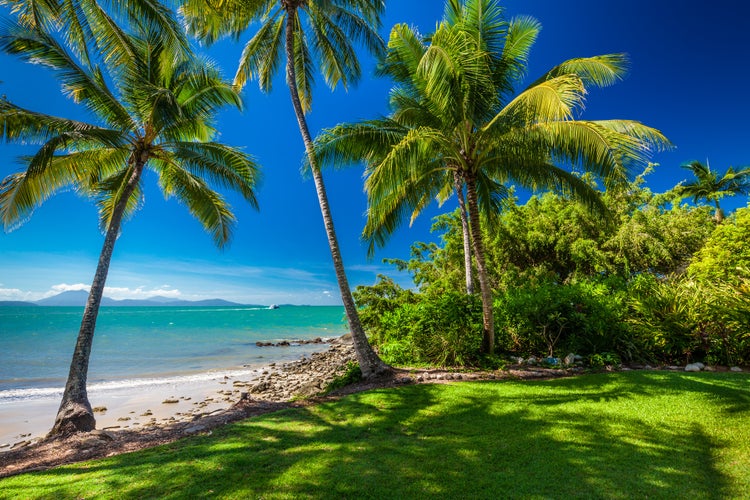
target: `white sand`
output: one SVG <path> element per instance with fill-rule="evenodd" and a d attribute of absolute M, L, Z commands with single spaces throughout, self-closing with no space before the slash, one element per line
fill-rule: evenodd
<path fill-rule="evenodd" d="M 229 371 L 227 375 L 218 373 L 212 378 L 205 380 L 194 380 L 172 383 L 134 387 L 95 389 L 89 391 L 89 400 L 93 408 L 106 407 L 106 412 L 95 412 L 97 429 L 118 429 L 135 428 L 157 424 L 166 424 L 176 420 L 191 420 L 196 416 L 227 408 L 240 399 L 241 392 L 246 390 L 244 385 L 235 385 L 253 380 L 263 371 L 262 367 L 238 376 Z M 38 440 L 46 435 L 52 426 L 61 400 L 60 396 L 29 401 L 7 402 L 0 405 L 0 452 L 9 450 L 16 443 Z M 165 404 L 166 400 L 177 401 Z"/>

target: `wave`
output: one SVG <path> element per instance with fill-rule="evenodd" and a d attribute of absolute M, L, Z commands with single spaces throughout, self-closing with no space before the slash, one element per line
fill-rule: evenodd
<path fill-rule="evenodd" d="M 241 369 L 215 371 L 186 375 L 178 375 L 165 377 L 139 378 L 107 381 L 91 384 L 86 388 L 90 394 L 108 392 L 126 389 L 143 388 L 170 385 L 181 385 L 199 382 L 205 382 L 222 379 L 226 376 L 231 378 L 244 377 L 256 378 L 258 374 L 257 369 L 264 365 L 260 365 L 256 367 Z M 0 404 L 15 402 L 34 401 L 49 399 L 61 399 L 64 387 L 43 387 L 41 388 L 25 388 L 0 390 Z"/>

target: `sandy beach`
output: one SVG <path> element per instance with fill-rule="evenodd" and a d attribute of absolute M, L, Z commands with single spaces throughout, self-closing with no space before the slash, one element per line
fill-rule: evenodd
<path fill-rule="evenodd" d="M 89 394 L 90 403 L 95 410 L 97 429 L 108 430 L 136 428 L 191 420 L 229 407 L 240 399 L 240 394 L 264 374 L 274 373 L 274 367 L 267 366 L 250 370 L 240 375 L 228 370 L 226 375 L 218 372 L 210 379 L 151 385 L 143 387 L 126 387 L 111 389 L 92 390 Z M 9 402 L 0 406 L 0 453 L 27 443 L 34 442 L 45 436 L 52 426 L 60 403 L 60 396 L 30 401 Z"/>
<path fill-rule="evenodd" d="M 317 350 L 302 356 L 297 360 L 285 363 L 274 362 L 241 370 L 232 369 L 184 379 L 169 379 L 164 383 L 151 383 L 141 386 L 129 384 L 122 387 L 100 387 L 89 390 L 89 401 L 95 413 L 97 429 L 106 431 L 133 430 L 192 421 L 224 411 L 239 401 L 243 394 L 250 395 L 255 399 L 273 402 L 287 401 L 296 395 L 310 395 L 320 392 L 354 357 L 351 341 L 342 339 L 328 339 L 329 344 L 316 344 L 315 350 L 327 345 L 328 350 Z M 6 402 L 0 405 L 0 453 L 30 445 L 42 439 L 52 427 L 61 399 L 62 394 L 38 399 Z"/>

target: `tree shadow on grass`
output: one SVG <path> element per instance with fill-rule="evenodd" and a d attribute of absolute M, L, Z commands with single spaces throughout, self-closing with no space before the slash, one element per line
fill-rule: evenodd
<path fill-rule="evenodd" d="M 557 405 L 566 402 L 585 400 L 595 402 L 609 402 L 640 397 L 652 397 L 662 395 L 666 392 L 683 395 L 690 394 L 699 394 L 715 400 L 715 406 L 725 412 L 734 413 L 750 411 L 750 399 L 749 380 L 746 374 L 726 373 L 691 373 L 668 371 L 634 371 L 630 372 L 603 373 L 586 376 L 540 381 L 533 385 L 539 389 L 553 388 L 556 392 L 537 401 L 537 404 Z"/>
<path fill-rule="evenodd" d="M 455 384 L 447 386 L 418 385 L 352 395 L 338 402 L 274 413 L 215 430 L 213 436 L 197 437 L 139 453 L 47 471 L 35 478 L 38 485 L 50 482 L 49 497 L 102 496 L 124 498 L 188 498 L 215 495 L 220 497 L 307 498 L 673 498 L 678 497 L 725 498 L 737 493 L 729 490 L 730 478 L 724 476 L 713 461 L 724 444 L 707 434 L 698 421 L 672 421 L 651 414 L 648 420 L 628 407 L 672 391 L 704 392 L 715 396 L 718 411 L 740 411 L 747 408 L 748 389 L 739 390 L 731 378 L 683 376 L 675 380 L 646 373 L 533 382 Z"/>

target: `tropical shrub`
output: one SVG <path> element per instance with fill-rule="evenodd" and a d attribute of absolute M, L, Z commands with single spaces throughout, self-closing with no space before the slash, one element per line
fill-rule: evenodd
<path fill-rule="evenodd" d="M 425 364 L 443 366 L 473 365 L 479 361 L 482 334 L 481 305 L 477 297 L 458 292 L 448 292 L 441 294 L 417 294 L 404 290 L 387 278 L 382 278 L 374 287 L 358 287 L 354 294 L 360 309 L 360 315 L 370 334 L 370 339 L 386 362 L 399 365 Z"/>
<path fill-rule="evenodd" d="M 688 268 L 688 274 L 698 280 L 704 282 L 720 282 L 739 283 L 743 273 L 750 269 L 750 207 L 745 207 L 737 210 L 732 217 L 727 219 L 715 229 L 702 249 L 698 252 Z"/>
<path fill-rule="evenodd" d="M 510 289 L 498 295 L 495 301 L 498 336 L 498 349 L 505 352 L 526 356 L 531 355 L 555 356 L 573 352 L 583 355 L 612 351 L 617 352 L 628 358 L 634 355 L 622 317 L 624 297 L 622 293 L 622 285 L 615 281 L 603 282 L 587 281 L 564 285 L 548 282 Z"/>
<path fill-rule="evenodd" d="M 690 279 L 684 279 L 661 281 L 652 276 L 644 275 L 635 280 L 630 288 L 628 322 L 636 340 L 653 361 L 667 363 L 681 363 L 700 361 L 710 364 L 734 365 L 750 363 L 750 275 L 738 278 L 738 285 L 725 282 L 701 282 Z"/>

